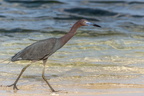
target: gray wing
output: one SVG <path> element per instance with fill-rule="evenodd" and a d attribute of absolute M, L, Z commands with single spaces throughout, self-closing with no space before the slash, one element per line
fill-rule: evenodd
<path fill-rule="evenodd" d="M 11 60 L 11 61 L 26 60 L 38 60 L 47 59 L 49 55 L 50 55 L 55 51 L 57 50 L 53 50 L 57 41 L 57 38 L 51 38 L 49 39 L 41 40 L 35 43 L 34 43 L 31 45 L 27 47 L 13 56 Z"/>

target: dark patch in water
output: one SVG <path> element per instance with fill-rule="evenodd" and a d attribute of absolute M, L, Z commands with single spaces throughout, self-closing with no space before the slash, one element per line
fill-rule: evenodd
<path fill-rule="evenodd" d="M 132 17 L 139 18 L 140 18 L 144 17 L 144 16 L 136 15 L 132 15 Z"/>
<path fill-rule="evenodd" d="M 0 32 L 5 32 L 10 33 L 13 32 L 11 33 L 18 32 L 34 32 L 35 30 L 24 29 L 18 28 L 14 28 L 16 29 L 8 29 L 10 30 L 4 29 L 0 29 Z"/>
<path fill-rule="evenodd" d="M 101 21 L 95 18 L 88 17 L 75 15 L 70 15 L 66 17 L 62 16 L 63 17 L 54 17 L 54 19 L 61 20 L 77 20 L 84 19 L 84 18 L 88 20 L 97 21 Z"/>
<path fill-rule="evenodd" d="M 59 1 L 53 0 L 3 0 L 10 3 L 18 3 L 22 6 L 29 7 L 29 8 L 34 7 L 39 7 L 44 4 L 50 4 L 54 3 L 59 4 L 64 4 L 64 3 Z"/>
<path fill-rule="evenodd" d="M 49 1 L 43 0 L 3 0 L 10 3 L 17 3 L 30 4 L 37 4 L 35 3 L 39 4 L 52 3 L 58 3 L 62 4 L 64 3 L 59 1 L 53 0 L 47 0 Z"/>
<path fill-rule="evenodd" d="M 125 3 L 125 1 L 89 1 L 92 3 L 104 3 L 109 4 L 107 3 L 111 4 L 112 2 L 112 4 L 115 3 Z"/>
<path fill-rule="evenodd" d="M 86 8 L 73 8 L 71 9 L 65 9 L 64 11 L 71 13 L 76 13 L 80 15 L 85 15 L 98 16 L 113 16 L 117 15 L 117 13 L 104 10 L 100 9 L 96 9 Z"/>
<path fill-rule="evenodd" d="M 132 2 L 124 1 L 90 1 L 90 3 L 99 3 L 112 4 L 121 4 L 119 3 L 126 4 L 144 4 L 144 2 L 138 1 L 130 1 Z"/>
<path fill-rule="evenodd" d="M 128 4 L 144 4 L 144 2 L 143 2 L 131 1 L 133 2 L 128 2 Z"/>
<path fill-rule="evenodd" d="M 0 15 L 0 18 L 5 18 L 7 16 Z"/>
<path fill-rule="evenodd" d="M 120 17 L 124 17 L 128 15 L 128 16 L 133 17 L 139 18 L 144 17 L 143 15 L 137 15 L 123 14 L 118 13 L 114 12 L 112 12 L 100 9 L 84 8 L 73 8 L 71 9 L 65 9 L 64 11 L 71 13 L 78 14 L 79 15 L 83 15 L 83 17 L 81 18 L 77 18 L 80 19 L 85 18 L 87 16 L 111 16 Z M 94 17 L 93 19 L 95 19 Z"/>

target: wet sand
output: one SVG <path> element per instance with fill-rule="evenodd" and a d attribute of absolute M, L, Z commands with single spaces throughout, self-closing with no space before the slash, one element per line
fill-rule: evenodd
<path fill-rule="evenodd" d="M 53 86 L 56 90 L 60 90 L 58 92 L 52 93 L 45 84 L 41 85 L 40 86 L 40 82 L 32 82 L 32 84 L 27 83 L 19 85 L 17 86 L 21 89 L 17 91 L 13 91 L 12 88 L 4 87 L 0 87 L 0 96 L 143 96 L 144 94 L 144 85 L 126 84 L 118 84 L 106 83 L 88 84 L 78 85 L 80 84 L 65 84 L 53 85 Z"/>
<path fill-rule="evenodd" d="M 14 92 L 12 87 L 8 88 L 9 87 L 3 87 L 5 86 L 13 83 L 20 71 L 25 65 L 16 64 L 8 66 L 6 66 L 2 68 L 0 66 L 0 81 L 0 85 L 4 85 L 0 88 L 0 96 L 144 96 L 144 77 L 143 58 L 142 60 L 138 62 L 138 60 L 131 60 L 125 59 L 127 60 L 121 63 L 126 65 L 118 65 L 116 60 L 116 64 L 115 65 L 109 61 L 111 65 L 104 62 L 105 63 L 99 64 L 95 64 L 93 67 L 92 64 L 87 64 L 89 65 L 79 63 L 75 64 L 74 63 L 72 67 L 64 67 L 67 65 L 61 65 L 62 67 L 56 65 L 49 68 L 47 68 L 46 76 L 51 78 L 49 81 L 54 88 L 55 90 L 59 90 L 61 91 L 55 93 L 51 93 L 49 88 L 42 79 L 41 76 L 41 72 L 42 66 L 33 66 L 28 69 L 24 74 L 20 80 L 17 85 L 20 90 L 16 92 Z M 128 64 L 132 64 L 133 62 L 137 62 L 132 65 L 139 65 L 137 66 L 128 65 Z M 78 66 L 79 67 L 74 67 L 74 66 Z M 79 66 L 84 65 L 81 67 Z"/>
<path fill-rule="evenodd" d="M 143 76 L 138 77 L 136 76 L 130 76 L 127 74 L 126 76 L 120 75 L 122 76 L 111 76 L 110 77 L 110 73 L 107 73 L 108 76 L 100 76 L 100 73 L 96 75 L 91 74 L 93 75 L 86 76 L 82 75 L 83 71 L 82 73 L 82 68 L 67 68 L 66 66 L 67 72 L 66 70 L 64 71 L 64 67 L 60 67 L 56 66 L 51 67 L 46 70 L 47 75 L 46 73 L 47 78 L 51 78 L 49 81 L 55 90 L 58 90 L 58 92 L 52 93 L 49 88 L 46 84 L 42 79 L 41 76 L 41 66 L 39 66 L 40 68 L 36 68 L 37 66 L 32 66 L 34 67 L 30 67 L 30 69 L 26 71 L 24 75 L 20 79 L 17 85 L 17 87 L 21 90 L 15 91 L 14 92 L 12 87 L 5 87 L 6 85 L 11 84 L 14 82 L 18 74 L 21 69 L 19 68 L 18 70 L 14 71 L 11 73 L 9 73 L 9 70 L 7 73 L 1 72 L 1 80 L 0 78 L 1 83 L 0 85 L 4 85 L 0 87 L 0 96 L 142 96 L 144 95 L 144 91 Z M 55 73 L 59 75 L 58 76 L 54 75 L 49 75 L 48 73 L 52 72 L 56 72 L 56 70 L 63 71 L 65 72 L 63 73 Z M 91 67 L 87 67 L 87 73 L 90 68 L 95 74 L 94 70 L 92 70 L 97 68 L 98 67 Z M 78 74 L 82 74 L 79 76 L 74 76 L 72 75 L 77 73 Z M 31 72 L 32 68 L 34 73 Z M 105 71 L 101 69 L 103 73 Z M 87 74 L 86 72 L 83 74 Z M 15 65 L 18 66 L 20 65 Z"/>

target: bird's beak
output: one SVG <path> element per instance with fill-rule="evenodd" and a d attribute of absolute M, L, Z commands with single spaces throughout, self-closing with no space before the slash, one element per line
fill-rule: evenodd
<path fill-rule="evenodd" d="M 94 24 L 92 25 L 96 27 L 102 27 L 100 25 Z"/>
<path fill-rule="evenodd" d="M 89 27 L 90 24 L 90 26 L 101 27 L 101 26 L 90 22 L 86 22 L 86 23 Z"/>

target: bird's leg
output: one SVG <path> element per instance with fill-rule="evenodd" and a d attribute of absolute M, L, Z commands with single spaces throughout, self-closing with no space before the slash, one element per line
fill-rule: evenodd
<path fill-rule="evenodd" d="M 32 64 L 29 64 L 23 68 L 20 73 L 16 80 L 13 84 L 6 86 L 9 87 L 13 86 L 13 90 L 16 90 L 14 89 L 19 90 L 16 85 L 21 76 L 26 69 L 26 68 L 30 66 Z"/>
<path fill-rule="evenodd" d="M 43 60 L 43 65 L 44 65 L 42 73 L 42 77 L 43 79 L 47 84 L 50 88 L 52 92 L 56 92 L 52 87 L 45 77 L 45 65 L 47 60 Z"/>

